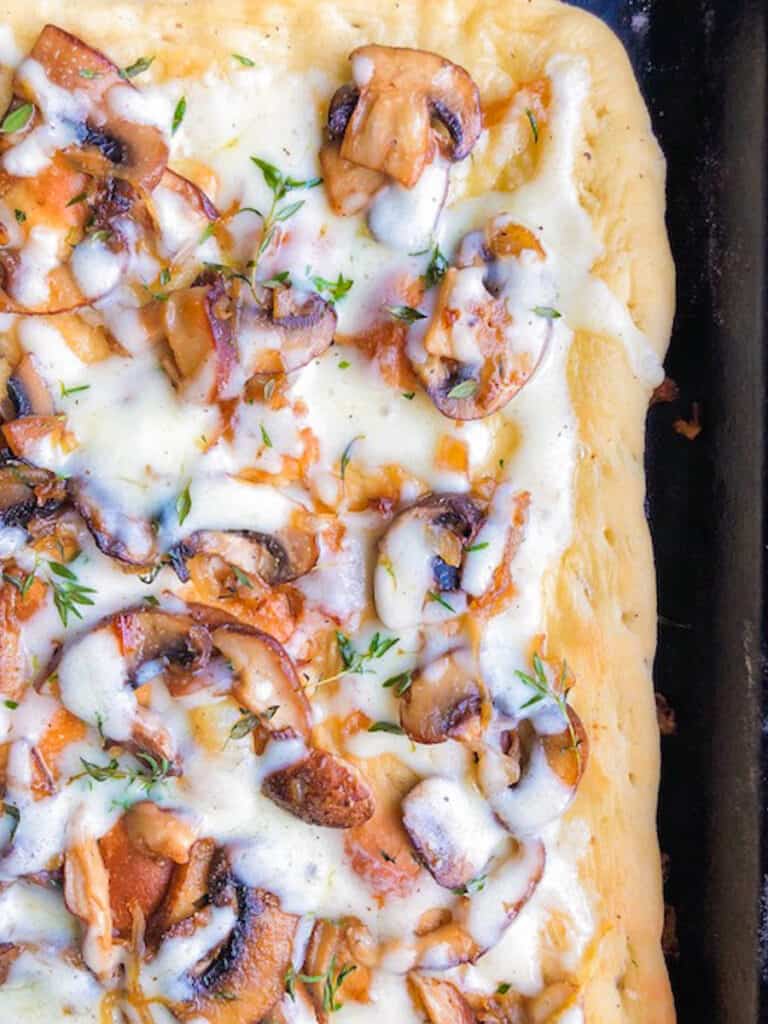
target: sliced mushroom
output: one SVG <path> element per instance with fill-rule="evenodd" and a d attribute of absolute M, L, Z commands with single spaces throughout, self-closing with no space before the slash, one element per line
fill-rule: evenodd
<path fill-rule="evenodd" d="M 29 416 L 51 416 L 55 414 L 55 409 L 52 397 L 48 388 L 41 376 L 34 356 L 25 353 L 7 381 L 7 388 L 9 397 L 14 407 L 16 417 Z"/>
<path fill-rule="evenodd" d="M 33 520 L 39 519 L 43 520 L 53 517 L 66 505 L 68 498 L 65 483 L 50 472 L 29 465 L 19 460 L 9 459 L 0 464 L 0 526 L 27 528 Z"/>
<path fill-rule="evenodd" d="M 461 244 L 459 257 L 469 262 L 449 268 L 442 281 L 435 309 L 424 337 L 424 358 L 412 358 L 412 365 L 438 409 L 449 418 L 463 420 L 485 418 L 510 401 L 530 379 L 541 362 L 553 330 L 554 315 L 546 304 L 553 291 L 539 243 L 531 234 L 532 243 L 517 252 L 509 238 L 511 226 L 503 215 L 488 224 L 485 243 Z"/>
<path fill-rule="evenodd" d="M 561 711 L 553 705 L 548 705 L 529 718 L 522 721 L 505 736 L 506 753 L 487 749 L 482 753 L 479 776 L 480 782 L 497 817 L 511 833 L 522 836 L 536 833 L 546 824 L 563 814 L 573 799 L 586 767 L 588 756 L 588 738 L 580 719 L 572 707 L 567 706 L 568 722 L 564 721 Z"/>
<path fill-rule="evenodd" d="M 460 590 L 460 574 L 465 551 L 471 544 L 483 520 L 483 513 L 478 503 L 466 495 L 456 494 L 429 495 L 397 515 L 380 541 L 374 577 L 374 591 L 377 613 L 382 622 L 392 630 L 420 624 L 431 617 L 448 618 L 466 611 L 466 597 Z"/>
<path fill-rule="evenodd" d="M 190 917 L 205 904 L 208 887 L 208 879 L 216 848 L 214 840 L 207 838 L 198 840 L 190 847 L 187 862 L 176 862 L 163 902 L 150 922 L 150 932 L 153 942 L 180 922 Z"/>
<path fill-rule="evenodd" d="M 266 289 L 268 294 L 264 302 L 258 302 L 237 283 L 239 292 L 236 332 L 239 355 L 247 376 L 267 376 L 293 372 L 319 356 L 328 348 L 333 340 L 337 319 L 334 307 L 315 292 L 305 292 L 293 287 Z"/>
<path fill-rule="evenodd" d="M 274 748 L 284 744 L 290 748 L 291 761 L 266 774 L 262 784 L 262 792 L 279 806 L 309 824 L 326 827 L 348 829 L 363 825 L 374 813 L 375 806 L 372 791 L 359 772 L 351 765 L 325 750 L 297 746 L 293 735 L 272 738 L 265 756 L 274 755 Z"/>
<path fill-rule="evenodd" d="M 307 985 L 320 1024 L 326 1024 L 331 1018 L 332 1009 L 328 1004 L 325 979 L 329 977 L 334 985 L 342 975 L 341 983 L 336 990 L 336 1000 L 342 1005 L 348 1000 L 366 1003 L 369 999 L 368 992 L 371 980 L 371 970 L 376 964 L 376 950 L 372 936 L 364 924 L 357 918 L 347 917 L 334 921 L 320 918 L 314 925 L 307 948 L 302 972 L 305 977 L 322 979 Z"/>
<path fill-rule="evenodd" d="M 82 942 L 83 960 L 100 979 L 107 980 L 112 972 L 114 961 L 114 952 L 112 930 L 113 925 L 109 889 L 109 877 L 103 861 L 97 840 L 85 830 L 82 811 L 73 821 L 71 828 L 74 840 L 66 851 L 64 859 L 64 899 L 68 910 L 83 922 L 86 930 Z"/>
<path fill-rule="evenodd" d="M 112 918 L 112 925 L 120 937 L 126 938 L 130 936 L 136 914 L 140 912 L 146 921 L 160 906 L 171 878 L 173 863 L 169 858 L 149 852 L 143 843 L 135 841 L 130 825 L 125 821 L 126 815 L 118 821 L 108 833 L 99 840 L 99 850 L 109 881 L 109 900 Z"/>
<path fill-rule="evenodd" d="M 319 157 L 326 193 L 333 212 L 339 216 L 351 216 L 368 208 L 376 193 L 387 185 L 390 179 L 382 173 L 360 166 L 342 158 L 339 151 L 339 143 L 334 141 L 325 144 L 320 151 Z"/>
<path fill-rule="evenodd" d="M 222 275 L 214 273 L 206 275 L 191 287 L 174 290 L 162 305 L 165 334 L 172 354 L 182 396 L 189 400 L 206 403 L 228 396 L 228 388 L 237 353 L 233 335 L 234 309 Z"/>
<path fill-rule="evenodd" d="M 98 483 L 85 477 L 75 476 L 67 480 L 67 493 L 77 511 L 84 521 L 98 548 L 105 554 L 127 564 L 142 567 L 150 566 L 156 558 L 156 536 L 148 520 L 131 516 L 124 512 L 110 496 L 106 494 Z"/>
<path fill-rule="evenodd" d="M 47 124 L 61 125 L 60 134 L 67 141 L 66 154 L 77 168 L 90 175 L 122 177 L 148 190 L 158 183 L 167 164 L 168 148 L 162 130 L 150 123 L 144 112 L 137 109 L 139 91 L 120 75 L 118 67 L 102 54 L 68 32 L 49 24 L 42 30 L 28 56 L 41 67 L 47 83 L 40 83 L 27 62 L 21 64 L 13 79 L 14 102 L 21 100 L 34 103 Z M 53 104 L 47 82 L 68 94 L 67 101 L 58 93 Z M 82 71 L 93 72 L 92 76 L 83 76 Z"/>
<path fill-rule="evenodd" d="M 300 736 L 309 737 L 311 714 L 309 703 L 291 660 L 280 643 L 269 635 L 251 627 L 239 624 L 225 624 L 212 631 L 212 644 L 232 665 L 234 676 L 231 693 L 239 703 L 254 715 L 261 716 L 264 729 L 270 731 L 290 729 Z"/>
<path fill-rule="evenodd" d="M 150 800 L 137 802 L 127 811 L 122 820 L 128 838 L 132 844 L 155 856 L 167 859 L 178 865 L 187 864 L 190 858 L 190 851 L 195 841 L 196 832 L 190 824 L 179 815 L 167 809 L 162 809 Z"/>
<path fill-rule="evenodd" d="M 185 561 L 197 554 L 213 555 L 221 558 L 230 565 L 235 565 L 245 573 L 257 577 L 269 587 L 295 580 L 311 570 L 317 562 L 318 550 L 316 536 L 306 531 L 291 527 L 287 527 L 271 535 L 253 531 L 227 531 L 205 530 L 197 531 L 172 548 L 169 555 L 173 566 L 182 583 L 190 579 Z"/>
<path fill-rule="evenodd" d="M 0 588 L 0 635 L 2 639 L 0 646 L 0 693 L 4 698 L 18 701 L 27 689 L 28 670 L 26 653 L 21 638 L 21 625 L 17 612 L 18 603 L 20 596 L 18 589 L 12 584 L 4 581 Z"/>
<path fill-rule="evenodd" d="M 235 914 L 235 924 L 225 942 L 189 971 L 186 978 L 194 994 L 190 999 L 172 1005 L 172 1011 L 183 1021 L 203 1018 L 211 1024 L 239 1024 L 243 1021 L 260 1021 L 279 999 L 283 991 L 285 974 L 290 963 L 297 918 L 281 911 L 278 898 L 263 890 L 249 888 L 236 880 L 225 853 L 221 850 L 214 859 L 209 878 L 208 900 L 213 907 L 231 907 Z"/>
<path fill-rule="evenodd" d="M 449 889 L 461 889 L 471 881 L 481 876 L 495 849 L 506 839 L 504 831 L 495 820 L 487 804 L 470 787 L 455 780 L 435 776 L 423 780 L 412 789 L 402 802 L 403 822 L 417 856 L 439 884 Z"/>
<path fill-rule="evenodd" d="M 482 123 L 479 95 L 475 84 L 464 69 L 433 53 L 413 49 L 368 45 L 353 51 L 351 58 L 357 95 L 347 86 L 338 91 L 331 102 L 328 127 L 331 138 L 341 138 L 341 157 L 351 162 L 386 174 L 409 189 L 417 182 L 434 146 L 433 123 L 437 122 L 448 136 L 440 136 L 441 146 L 451 160 L 462 160 L 469 154 L 480 134 Z"/>
<path fill-rule="evenodd" d="M 185 255 L 195 249 L 207 227 L 218 219 L 219 213 L 215 206 L 202 189 L 183 176 L 166 168 L 159 183 L 147 197 L 147 206 L 159 236 L 163 255 L 174 259 L 174 278 L 180 272 L 187 273 Z"/>
<path fill-rule="evenodd" d="M 400 704 L 400 723 L 405 732 L 416 742 L 429 744 L 440 743 L 448 739 L 476 739 L 481 730 L 482 690 L 477 670 L 470 652 L 465 649 L 458 649 L 440 657 L 425 667 L 414 672 L 410 686 L 403 694 Z"/>
<path fill-rule="evenodd" d="M 476 1024 L 476 1019 L 468 1002 L 456 986 L 451 982 L 416 972 L 408 974 L 409 987 L 419 1006 L 426 1013 L 429 1024 Z"/>

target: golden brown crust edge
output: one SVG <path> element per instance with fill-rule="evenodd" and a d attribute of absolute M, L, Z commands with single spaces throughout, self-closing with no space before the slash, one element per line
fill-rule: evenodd
<path fill-rule="evenodd" d="M 657 633 L 652 550 L 644 515 L 643 441 L 648 392 L 632 375 L 619 342 L 579 332 L 569 362 L 569 380 L 582 446 L 575 482 L 576 527 L 572 543 L 547 585 L 549 647 L 568 660 L 580 681 L 573 699 L 590 732 L 592 760 L 571 815 L 587 820 L 594 836 L 581 873 L 586 886 L 599 903 L 598 934 L 587 973 L 586 1019 L 591 1024 L 625 1021 L 658 1024 L 674 1021 L 674 1009 L 659 941 L 663 909 L 655 821 L 659 760 L 651 671 Z M 540 77 L 550 56 L 559 52 L 578 54 L 588 61 L 592 83 L 584 125 L 584 147 L 576 165 L 581 197 L 606 250 L 595 270 L 629 309 L 660 357 L 667 347 L 674 302 L 674 274 L 664 224 L 664 163 L 651 132 L 648 114 L 622 46 L 606 26 L 592 16 L 553 0 L 401 0 L 373 7 L 368 0 L 329 2 L 241 0 L 155 0 L 151 3 L 98 0 L 79 10 L 58 0 L 41 0 L 35 5 L 0 3 L 0 15 L 14 26 L 21 47 L 30 44 L 45 19 L 81 34 L 125 64 L 150 47 L 158 50 L 158 70 L 173 75 L 194 73 L 215 55 L 237 52 L 298 68 L 318 66 L 336 77 L 344 73 L 348 51 L 367 41 L 432 48 L 469 68 L 485 96 L 504 95 L 510 83 Z"/>

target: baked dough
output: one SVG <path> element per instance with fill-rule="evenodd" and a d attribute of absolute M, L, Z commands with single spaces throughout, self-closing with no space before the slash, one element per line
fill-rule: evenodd
<path fill-rule="evenodd" d="M 577 871 L 594 907 L 594 938 L 572 974 L 583 986 L 584 1018 L 593 1023 L 673 1021 L 674 1010 L 660 944 L 663 910 L 655 820 L 659 767 L 659 748 L 651 672 L 657 631 L 653 559 L 644 510 L 644 422 L 653 380 L 640 377 L 630 349 L 617 337 L 576 326 L 567 362 L 567 384 L 578 427 L 578 456 L 573 482 L 574 526 L 567 549 L 547 573 L 543 585 L 547 645 L 566 660 L 578 681 L 572 700 L 590 738 L 589 766 L 566 820 L 586 822 L 591 839 Z M 23 53 L 48 20 L 86 39 L 123 66 L 145 52 L 156 53 L 152 81 L 195 78 L 239 52 L 258 64 L 303 72 L 313 68 L 337 85 L 348 77 L 348 53 L 370 42 L 432 50 L 466 68 L 477 83 L 486 110 L 508 95 L 514 85 L 543 79 L 552 58 L 572 54 L 588 65 L 589 87 L 582 109 L 574 171 L 578 195 L 602 250 L 591 269 L 626 309 L 660 362 L 667 347 L 674 302 L 674 273 L 664 225 L 664 165 L 626 55 L 614 36 L 598 19 L 555 0 L 508 0 L 503 4 L 465 0 L 401 0 L 375 5 L 365 2 L 178 2 L 127 3 L 98 0 L 82 6 L 42 0 L 33 6 L 13 2 L 0 7 Z M 503 138 L 493 138 L 458 185 L 455 200 L 497 187 L 505 172 L 514 185 L 517 154 L 510 151 L 507 170 Z"/>

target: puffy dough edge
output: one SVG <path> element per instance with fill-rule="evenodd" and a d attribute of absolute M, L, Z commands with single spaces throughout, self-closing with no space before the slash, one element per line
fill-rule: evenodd
<path fill-rule="evenodd" d="M 574 484 L 575 534 L 566 554 L 545 582 L 549 647 L 566 658 L 580 680 L 573 699 L 590 732 L 592 761 L 570 815 L 588 822 L 593 841 L 581 867 L 582 879 L 598 907 L 598 933 L 579 976 L 585 983 L 586 1020 L 592 1024 L 673 1022 L 674 1008 L 660 945 L 663 906 L 655 818 L 659 768 L 659 746 L 651 674 L 656 638 L 656 606 L 652 549 L 644 512 L 643 444 L 648 392 L 632 375 L 622 348 L 615 340 L 579 332 L 569 360 L 569 384 L 579 426 L 581 453 Z M 149 46 L 159 50 L 156 71 L 169 76 L 188 75 L 233 52 L 246 52 L 255 60 L 301 69 L 314 66 L 335 78 L 345 77 L 347 52 L 368 40 L 433 49 L 468 67 L 487 98 L 505 94 L 512 84 L 541 76 L 550 56 L 562 52 L 580 55 L 588 61 L 592 85 L 584 120 L 584 148 L 576 163 L 581 199 L 605 248 L 595 271 L 627 306 L 660 357 L 666 352 L 674 306 L 674 271 L 665 228 L 665 165 L 625 51 L 613 33 L 594 16 L 554 0 L 394 0 L 373 6 L 369 0 L 152 0 L 92 0 L 87 11 L 52 0 L 39 0 L 35 7 L 16 0 L 0 5 L 1 17 L 12 24 L 22 47 L 31 42 L 46 19 L 84 35 L 125 64 Z"/>

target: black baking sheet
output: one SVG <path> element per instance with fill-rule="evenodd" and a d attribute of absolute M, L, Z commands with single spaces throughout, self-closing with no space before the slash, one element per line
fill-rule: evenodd
<path fill-rule="evenodd" d="M 651 408 L 648 425 L 648 512 L 657 560 L 660 632 L 654 680 L 676 710 L 678 733 L 662 740 L 663 769 L 659 819 L 662 850 L 670 857 L 666 899 L 676 908 L 679 954 L 669 962 L 680 1022 L 751 1024 L 768 1019 L 768 846 L 764 818 L 768 728 L 763 685 L 766 673 L 765 365 L 766 149 L 766 0 L 582 0 L 580 5 L 603 17 L 618 33 L 628 49 L 668 162 L 668 223 L 677 269 L 677 312 L 666 372 L 680 385 L 680 401 Z M 692 402 L 700 402 L 703 431 L 693 442 L 673 431 L 673 420 L 690 416 Z M 647 1007 L 647 1022 L 654 1022 L 653 1007 Z"/>

